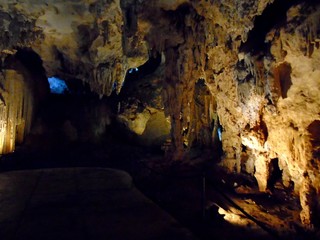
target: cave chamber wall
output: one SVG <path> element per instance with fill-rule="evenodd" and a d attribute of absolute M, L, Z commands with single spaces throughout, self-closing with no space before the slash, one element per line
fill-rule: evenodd
<path fill-rule="evenodd" d="M 0 137 L 0 154 L 12 153 L 15 150 L 16 144 L 21 144 L 31 129 L 34 118 L 40 103 L 45 99 L 49 92 L 48 84 L 44 70 L 41 65 L 41 62 L 37 62 L 38 57 L 33 51 L 28 55 L 28 51 L 23 53 L 19 51 L 16 54 L 12 55 L 3 54 L 3 65 L 1 69 L 0 82 L 0 110 L 1 114 Z M 33 69 L 24 61 L 32 61 Z M 27 56 L 21 56 L 27 54 Z"/>

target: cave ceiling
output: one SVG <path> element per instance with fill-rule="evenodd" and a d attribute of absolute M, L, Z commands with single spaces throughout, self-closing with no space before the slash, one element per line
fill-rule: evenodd
<path fill-rule="evenodd" d="M 166 0 L 160 1 L 91 0 L 72 1 L 52 0 L 43 1 L 31 0 L 7 0 L 0 4 L 1 37 L 0 46 L 3 55 L 13 53 L 20 48 L 30 48 L 40 56 L 48 76 L 58 75 L 67 79 L 70 78 L 79 79 L 90 83 L 91 89 L 101 95 L 110 95 L 114 89 L 119 92 L 127 70 L 142 65 L 148 58 L 151 51 L 163 51 L 167 48 L 175 47 L 185 42 L 186 27 L 190 27 L 190 31 L 196 32 L 192 17 L 198 17 L 195 22 L 205 22 L 211 24 L 205 29 L 201 29 L 206 36 L 200 36 L 199 40 L 194 36 L 194 40 L 204 44 L 224 45 L 226 41 L 232 41 L 234 45 L 246 40 L 247 34 L 253 26 L 254 17 L 260 14 L 268 3 L 273 0 L 253 1 L 210 1 Z M 204 43 L 203 37 L 208 38 Z M 216 28 L 214 35 L 212 28 Z"/>

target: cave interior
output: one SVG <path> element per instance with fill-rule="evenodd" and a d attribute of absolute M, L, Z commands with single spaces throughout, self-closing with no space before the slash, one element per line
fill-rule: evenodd
<path fill-rule="evenodd" d="M 97 168 L 124 170 L 131 175 L 134 183 L 140 191 L 190 230 L 199 239 L 316 239 L 320 238 L 320 3 L 316 0 L 241 0 L 236 1 L 194 0 L 98 0 L 62 1 L 5 0 L 0 3 L 0 174 L 14 172 L 47 169 Z M 10 229 L 7 225 L 0 205 L 0 225 Z M 6 196 L 4 191 L 0 196 L 0 203 Z"/>

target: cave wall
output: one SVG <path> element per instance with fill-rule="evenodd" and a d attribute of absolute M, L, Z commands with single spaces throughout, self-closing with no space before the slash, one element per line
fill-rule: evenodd
<path fill-rule="evenodd" d="M 310 133 L 310 128 L 319 118 L 319 109 L 320 99 L 318 94 L 320 89 L 319 46 L 318 42 L 320 38 L 319 31 L 320 27 L 319 23 L 320 11 L 319 6 L 309 6 L 306 4 L 300 4 L 290 8 L 287 13 L 286 25 L 282 28 L 270 31 L 267 36 L 271 43 L 270 51 L 274 59 L 271 64 L 272 80 L 269 84 L 273 90 L 278 91 L 277 95 L 271 91 L 272 101 L 276 111 L 263 111 L 263 118 L 266 124 L 268 131 L 268 138 L 266 139 L 265 146 L 267 157 L 266 161 L 269 163 L 270 159 L 275 157 L 279 159 L 279 166 L 283 173 L 282 179 L 284 184 L 288 186 L 291 180 L 294 184 L 294 191 L 299 193 L 302 207 L 301 219 L 304 224 L 309 225 L 314 217 L 311 212 L 318 212 L 317 199 L 311 196 L 314 191 L 319 195 L 320 186 L 319 177 L 319 158 L 313 154 L 314 150 L 313 142 L 318 138 Z M 270 173 L 266 172 L 263 178 L 267 178 Z"/>
<path fill-rule="evenodd" d="M 1 123 L 0 150 L 0 154 L 8 153 L 14 151 L 16 141 L 22 141 L 24 136 L 24 130 L 29 128 L 31 119 L 30 115 L 32 115 L 30 111 L 23 112 L 23 108 L 29 105 L 29 101 L 31 100 L 24 90 L 25 88 L 24 83 L 24 79 L 22 75 L 13 70 L 6 70 L 3 74 L 1 81 L 3 85 L 3 89 L 1 89 L 1 97 L 2 95 L 1 104 Z M 27 103 L 23 106 L 24 101 Z"/>
<path fill-rule="evenodd" d="M 319 211 L 318 198 L 314 196 L 319 194 L 319 161 L 314 148 L 317 137 L 311 132 L 318 127 L 313 127 L 319 118 L 319 107 L 320 99 L 318 95 L 320 74 L 319 61 L 319 17 L 320 11 L 319 6 L 306 3 L 292 4 L 285 13 L 285 18 L 265 34 L 265 46 L 259 51 L 250 51 L 246 49 L 238 54 L 238 61 L 236 65 L 235 73 L 237 92 L 237 101 L 241 115 L 237 121 L 238 132 L 234 132 L 241 138 L 236 144 L 246 148 L 244 155 L 239 147 L 235 149 L 235 158 L 228 160 L 227 166 L 230 170 L 235 169 L 239 172 L 244 171 L 255 176 L 261 191 L 266 191 L 272 175 L 272 159 L 278 159 L 279 167 L 282 172 L 282 183 L 289 188 L 293 184 L 295 193 L 299 195 L 302 208 L 301 222 L 310 227 Z"/>
<path fill-rule="evenodd" d="M 48 86 L 47 80 L 43 71 L 41 73 L 41 67 L 34 72 L 32 69 L 28 68 L 23 64 L 23 60 L 19 59 L 19 52 L 14 55 L 8 55 L 3 61 L 3 68 L 0 68 L 0 147 L 0 154 L 12 153 L 15 150 L 16 144 L 22 144 L 27 134 L 30 132 L 37 108 L 48 92 L 49 87 Z M 35 61 L 32 65 L 36 68 L 39 67 Z M 33 58 L 30 55 L 28 60 Z"/>
<path fill-rule="evenodd" d="M 301 221 L 306 226 L 312 227 L 312 223 L 319 211 L 318 201 L 319 191 L 319 161 L 317 155 L 318 138 L 315 134 L 319 117 L 319 11 L 319 4 L 312 1 L 258 1 L 236 2 L 231 1 L 215 2 L 184 1 L 171 5 L 165 2 L 153 5 L 163 10 L 152 9 L 152 14 L 161 15 L 161 21 L 152 22 L 153 27 L 147 37 L 150 46 L 164 52 L 166 59 L 166 68 L 163 83 L 163 96 L 166 114 L 170 116 L 172 144 L 169 153 L 170 159 L 187 161 L 190 150 L 190 139 L 205 138 L 195 126 L 194 122 L 206 125 L 198 116 L 196 108 L 197 103 L 193 97 L 196 93 L 196 82 L 202 78 L 211 92 L 214 100 L 202 111 L 203 116 L 208 110 L 217 114 L 223 128 L 222 141 L 224 156 L 220 165 L 231 172 L 250 174 L 256 178 L 260 191 L 267 191 L 270 186 L 273 168 L 272 164 L 277 162 L 282 173 L 282 182 L 287 189 L 294 185 L 294 193 L 299 195 L 302 209 L 301 214 Z M 140 16 L 147 19 L 153 19 L 144 12 Z M 209 118 L 213 120 L 214 113 Z"/>

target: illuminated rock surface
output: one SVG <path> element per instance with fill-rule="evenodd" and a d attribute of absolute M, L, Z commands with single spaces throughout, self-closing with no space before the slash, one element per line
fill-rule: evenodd
<path fill-rule="evenodd" d="M 89 84 L 91 90 L 102 97 L 121 94 L 120 105 L 115 114 L 116 119 L 147 142 L 154 142 L 156 138 L 166 139 L 169 130 L 166 124 L 170 123 L 170 137 L 164 146 L 166 159 L 191 163 L 196 150 L 213 155 L 221 143 L 223 152 L 219 165 L 230 173 L 249 176 L 256 180 L 259 191 L 272 193 L 277 186 L 299 198 L 301 207 L 300 220 L 294 219 L 296 223 L 306 229 L 318 228 L 320 212 L 319 198 L 320 180 L 319 142 L 320 122 L 320 7 L 318 1 L 260 0 L 239 1 L 155 0 L 148 1 L 144 0 L 64 1 L 30 1 L 8 0 L 0 4 L 0 50 L 3 63 L 0 90 L 0 149 L 2 153 L 12 151 L 15 141 L 20 141 L 30 128 L 21 125 L 31 126 L 33 103 L 23 102 L 25 115 L 21 114 L 22 98 L 31 99 L 32 94 L 27 87 L 20 89 L 27 78 L 7 66 L 8 59 L 26 47 L 38 54 L 48 76 L 59 76 L 71 82 L 77 79 Z M 142 88 L 135 95 L 125 88 L 125 78 L 127 70 L 138 67 L 157 54 L 162 55 L 161 72 L 159 69 L 144 75 L 141 82 L 150 82 L 151 87 Z M 64 126 L 66 138 L 73 139 L 81 138 L 73 123 L 66 122 Z M 222 143 L 218 142 L 217 130 L 222 128 Z M 151 99 L 155 99 L 160 104 L 155 107 Z M 20 91 L 19 98 L 11 91 Z M 155 80 L 157 87 L 153 88 L 151 82 Z M 99 117 L 109 120 L 109 115 Z M 13 74 L 15 81 L 8 81 Z M 99 129 L 103 132 L 104 122 Z M 132 90 L 140 84 L 133 84 Z M 142 102 L 139 96 L 145 97 Z"/>

